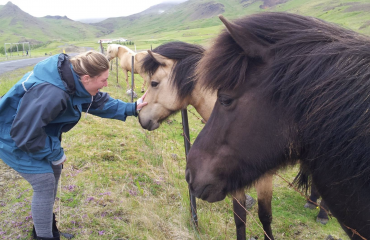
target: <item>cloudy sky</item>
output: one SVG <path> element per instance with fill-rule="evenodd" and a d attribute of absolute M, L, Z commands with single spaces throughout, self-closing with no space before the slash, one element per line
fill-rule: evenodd
<path fill-rule="evenodd" d="M 183 2 L 187 0 L 104 0 L 100 1 L 94 0 L 52 0 L 11 0 L 12 3 L 16 5 L 24 11 L 35 17 L 43 17 L 47 15 L 53 15 L 66 16 L 71 19 L 75 20 L 93 18 L 102 18 L 128 16 L 140 12 L 154 5 L 165 2 Z M 0 0 L 0 5 L 5 5 L 9 0 Z"/>

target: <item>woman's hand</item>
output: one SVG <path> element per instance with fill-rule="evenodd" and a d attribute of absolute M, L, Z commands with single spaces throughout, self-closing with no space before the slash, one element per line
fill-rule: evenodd
<path fill-rule="evenodd" d="M 65 158 L 65 160 L 61 163 L 57 165 L 62 165 L 66 162 L 67 158 Z"/>
<path fill-rule="evenodd" d="M 147 90 L 142 97 L 137 100 L 137 106 L 136 111 L 139 112 L 142 108 L 143 107 L 147 105 L 148 104 L 147 102 L 143 102 L 146 96 L 147 92 Z"/>

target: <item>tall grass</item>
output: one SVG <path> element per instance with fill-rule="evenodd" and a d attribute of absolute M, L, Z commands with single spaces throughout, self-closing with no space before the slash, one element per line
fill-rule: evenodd
<path fill-rule="evenodd" d="M 129 117 L 126 122 L 99 118 L 89 114 L 83 116 L 74 129 L 63 135 L 63 145 L 67 158 L 62 175 L 54 210 L 57 215 L 58 224 L 61 231 L 75 234 L 76 240 L 85 239 L 236 239 L 232 208 L 232 200 L 229 196 L 223 201 L 212 204 L 197 200 L 199 227 L 194 227 L 191 223 L 189 211 L 190 207 L 187 185 L 184 176 L 186 162 L 184 152 L 181 117 L 178 113 L 164 122 L 158 130 L 151 132 L 143 130 L 135 117 Z M 327 225 L 323 226 L 315 221 L 318 210 L 310 210 L 303 208 L 306 200 L 289 187 L 281 178 L 275 177 L 272 205 L 274 218 L 272 226 L 276 239 L 325 239 L 329 234 L 337 238 L 348 239 L 335 219 L 331 219 Z M 30 239 L 30 231 L 32 227 L 32 220 L 30 214 L 30 206 L 32 190 L 29 184 L 21 178 L 7 177 L 11 171 L 0 161 L 0 219 L 0 239 Z M 109 86 L 105 89 L 112 97 L 130 101 L 125 92 L 125 84 L 122 71 L 119 71 L 120 82 L 116 83 L 115 65 L 109 79 Z M 0 95 L 4 94 L 31 67 L 0 76 Z M 258 223 L 257 206 L 253 206 L 247 221 L 247 236 L 263 239 L 262 229 L 250 218 L 255 218 Z M 204 126 L 196 115 L 189 114 L 191 141 L 193 141 Z M 298 170 L 297 166 L 280 172 L 284 177 L 292 181 Z M 252 188 L 248 193 L 256 199 L 256 193 Z M 142 81 L 139 75 L 135 75 L 135 80 Z M 142 84 L 137 83 L 137 91 Z M 189 107 L 192 113 L 196 112 L 193 108 Z"/>

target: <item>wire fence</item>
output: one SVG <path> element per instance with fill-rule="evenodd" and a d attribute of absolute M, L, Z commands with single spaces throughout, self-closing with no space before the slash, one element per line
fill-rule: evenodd
<path fill-rule="evenodd" d="M 306 201 L 311 203 L 317 206 L 317 208 L 323 209 L 326 213 L 332 220 L 333 216 L 327 209 L 324 208 L 324 207 L 313 201 L 305 194 L 296 187 L 295 188 L 294 184 L 284 178 L 281 174 L 277 173 L 274 174 L 277 176 L 285 182 L 286 182 L 288 186 L 296 192 L 300 194 Z M 264 236 L 269 239 L 271 240 L 271 239 L 264 230 L 262 226 L 245 207 L 245 206 L 240 203 L 238 199 L 233 196 L 232 196 L 235 201 L 246 211 L 247 215 L 251 217 L 254 223 L 255 224 L 264 232 Z M 187 141 L 190 145 L 191 143 L 190 139 L 186 133 L 187 124 L 188 120 L 186 119 L 184 124 L 184 121 L 183 124 L 183 129 L 184 141 Z M 359 236 L 362 240 L 367 240 L 354 229 L 345 225 L 343 226 L 345 227 L 352 231 L 352 234 L 355 235 Z M 192 114 L 192 115 L 203 123 L 205 123 L 204 119 L 203 119 L 194 112 L 190 110 L 187 111 Z M 244 223 L 246 228 L 248 228 L 247 224 L 245 223 L 243 219 L 239 217 L 235 211 L 232 212 Z M 191 209 L 196 212 L 196 207 L 195 205 L 191 205 Z M 199 224 L 193 220 L 194 224 Z M 187 114 L 186 116 L 185 118 L 187 118 Z"/>
<path fill-rule="evenodd" d="M 180 133 L 183 137 L 183 145 L 180 150 L 181 143 L 173 138 L 172 142 L 176 149 L 176 152 L 184 152 L 184 155 L 181 159 L 186 162 L 186 154 L 190 149 L 192 142 L 198 134 L 205 124 L 205 120 L 197 113 L 193 107 L 189 106 L 187 109 L 182 111 L 181 126 L 177 126 L 169 128 L 172 138 Z M 196 231 L 196 235 L 200 240 L 202 235 L 207 235 L 207 231 L 205 227 L 200 228 L 198 224 L 204 225 L 198 219 L 198 213 L 195 199 L 191 195 L 189 191 L 189 220 L 192 224 L 192 228 Z M 282 173 L 276 173 L 276 176 L 288 184 L 289 187 L 301 195 L 305 201 L 310 202 L 319 207 L 323 207 L 317 203 L 310 200 L 308 196 L 299 191 L 292 183 L 282 176 Z M 246 212 L 247 216 L 253 220 L 253 224 L 259 228 L 264 234 L 269 239 L 260 222 L 252 215 L 256 215 L 256 213 L 253 214 L 234 197 L 233 197 Z M 153 145 L 163 142 L 163 132 L 160 132 L 161 126 L 159 130 L 155 130 L 152 134 L 153 138 Z M 239 219 L 244 222 L 246 228 L 250 235 L 258 236 L 259 234 L 247 224 L 243 219 Z M 235 228 L 234 223 L 227 223 L 225 226 L 225 232 Z M 169 125 L 177 120 L 169 118 L 166 122 Z M 180 169 L 180 164 L 178 170 L 179 174 L 184 174 L 184 169 Z M 233 211 L 229 203 L 228 207 L 232 212 L 232 214 L 238 214 Z M 328 215 L 332 218 L 331 214 L 328 210 L 324 209 Z M 355 231 L 352 233 L 359 235 L 363 239 L 365 239 Z M 189 134 L 189 129 L 193 129 L 192 134 Z M 144 130 L 146 133 L 146 137 L 151 136 Z M 202 201 L 202 205 L 208 204 Z M 163 154 L 163 149 L 161 149 L 161 154 Z M 179 182 L 179 178 L 175 181 Z M 203 208 L 201 212 L 205 212 Z M 112 72 L 115 72 L 114 67 Z M 193 118 L 190 121 L 189 118 Z"/>
<path fill-rule="evenodd" d="M 161 127 L 153 132 L 149 132 L 141 128 L 138 130 L 143 136 L 142 140 L 146 141 L 146 145 L 150 146 L 150 150 L 147 154 L 151 156 L 151 166 L 162 166 L 166 171 L 166 183 L 168 187 L 179 186 L 185 189 L 186 182 L 184 176 L 186 160 L 186 149 L 185 142 L 191 146 L 196 137 L 204 126 L 204 121 L 195 110 L 192 106 L 187 107 L 187 118 L 189 122 L 189 135 L 185 134 L 184 119 L 179 116 L 179 114 L 172 116 L 162 123 Z M 232 209 L 230 198 L 225 199 L 222 203 L 212 204 L 202 201 L 197 201 L 197 206 L 191 201 L 189 191 L 186 196 L 190 200 L 184 200 L 188 205 L 187 211 L 188 215 L 189 228 L 192 229 L 191 236 L 197 239 L 229 239 L 235 236 L 235 224 L 233 218 L 234 211 Z M 263 238 L 263 228 L 257 218 L 257 211 L 256 206 L 249 210 L 246 207 L 239 203 L 241 207 L 245 210 L 248 216 L 244 223 L 247 230 L 247 235 L 261 239 Z M 16 175 L 3 178 L 10 170 L 4 170 L 4 172 L 0 171 L 0 214 L 3 210 L 1 208 L 2 204 L 7 204 L 5 195 L 16 191 L 22 194 L 26 190 L 22 186 L 18 186 L 13 189 L 5 187 L 13 180 L 20 177 Z M 68 204 L 70 204 L 68 194 L 70 193 L 67 189 L 74 186 L 66 175 L 63 175 L 59 187 L 60 192 L 65 191 L 64 195 L 59 199 L 59 204 L 57 205 L 59 221 L 67 225 L 63 218 Z M 276 186 L 284 188 L 287 184 L 292 190 L 292 194 L 297 191 L 305 201 L 310 199 L 306 195 L 295 189 L 291 182 L 290 178 L 279 172 L 274 180 L 279 179 L 286 185 Z M 14 220 L 9 220 L 15 223 L 3 223 L 3 225 L 10 226 L 25 227 L 21 229 L 22 233 L 16 232 L 13 234 L 15 240 L 18 236 L 24 236 L 29 231 L 30 223 L 25 224 Z M 116 87 L 123 90 L 122 92 L 128 97 L 125 91 L 123 79 L 119 79 Z M 111 66 L 111 74 L 117 74 L 120 70 L 118 64 Z M 68 167 L 64 174 L 77 174 L 78 170 Z M 95 199 L 90 202 L 97 201 L 96 211 L 105 207 L 103 203 Z M 22 212 L 26 202 L 20 202 L 20 204 L 14 204 L 14 209 L 19 208 Z M 135 77 L 135 81 L 141 84 L 145 81 L 139 77 Z M 225 237 L 215 236 L 216 229 L 221 234 Z M 0 237 L 4 229 L 0 223 Z M 290 211 L 290 206 L 284 206 L 285 211 Z M 98 148 L 104 150 L 104 141 Z M 120 148 L 116 151 L 117 155 L 121 155 Z M 351 229 L 353 233 L 358 235 L 363 239 L 355 230 Z M 134 190 L 140 191 L 139 184 Z M 218 229 L 212 228 L 211 225 L 216 225 Z M 118 239 L 113 237 L 105 239 Z M 194 213 L 196 213 L 197 218 L 194 218 Z M 178 239 L 189 239 L 184 237 Z M 144 171 L 151 171 L 149 168 Z M 220 211 L 223 215 L 220 218 Z"/>

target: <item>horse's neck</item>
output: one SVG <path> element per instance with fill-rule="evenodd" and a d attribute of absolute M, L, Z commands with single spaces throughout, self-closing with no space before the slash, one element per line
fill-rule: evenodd
<path fill-rule="evenodd" d="M 190 98 L 189 104 L 192 105 L 205 121 L 208 121 L 209 118 L 213 109 L 216 99 L 216 92 L 205 91 L 205 90 L 200 88 L 199 84 L 196 84 Z"/>
<path fill-rule="evenodd" d="M 133 55 L 131 52 L 126 49 L 122 47 L 119 47 L 117 52 L 117 56 L 121 59 L 125 58 L 124 57 L 124 55 L 131 56 Z"/>

